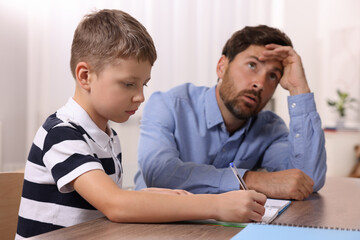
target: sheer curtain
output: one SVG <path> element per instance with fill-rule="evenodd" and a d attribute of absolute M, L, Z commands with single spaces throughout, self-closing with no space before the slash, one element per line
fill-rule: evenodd
<path fill-rule="evenodd" d="M 300 1 L 270 0 L 50 0 L 0 0 L 0 27 L 1 31 L 0 46 L 0 67 L 2 75 L 0 93 L 0 120 L 2 124 L 2 138 L 0 170 L 14 170 L 23 167 L 30 146 L 36 131 L 45 118 L 65 103 L 67 99 L 73 95 L 74 83 L 69 69 L 70 49 L 73 33 L 83 15 L 94 9 L 115 8 L 126 11 L 143 23 L 153 37 L 159 56 L 153 68 L 151 81 L 145 93 L 147 99 L 155 90 L 166 90 L 176 85 L 186 82 L 210 86 L 216 83 L 215 67 L 225 42 L 233 32 L 247 25 L 267 24 L 284 30 L 292 39 L 296 50 L 302 57 L 308 81 L 315 96 L 319 112 L 322 118 L 323 126 L 332 126 L 336 116 L 326 104 L 327 98 L 334 98 L 336 88 L 347 89 L 355 98 L 360 99 L 359 55 L 360 23 L 360 0 L 304 0 Z M 136 153 L 139 130 L 138 126 L 142 109 L 125 124 L 114 124 L 120 136 L 123 148 L 125 171 L 125 185 L 132 185 L 132 176 L 136 170 Z M 275 94 L 275 110 L 287 123 L 289 118 L 287 111 L 286 92 L 279 87 Z M 349 115 L 349 123 L 353 122 L 359 127 L 360 107 Z"/>
<path fill-rule="evenodd" d="M 273 1 L 262 0 L 133 0 L 97 1 L 93 0 L 63 1 L 44 1 L 38 0 L 27 3 L 29 16 L 28 27 L 28 59 L 29 107 L 37 111 L 39 116 L 29 118 L 37 120 L 33 125 L 38 125 L 47 115 L 63 104 L 67 97 L 72 94 L 74 84 L 69 70 L 70 49 L 73 32 L 82 16 L 92 10 L 106 8 L 114 8 L 124 10 L 139 20 L 146 27 L 153 38 L 158 52 L 158 59 L 155 64 L 152 73 L 152 80 L 146 93 L 148 97 L 154 90 L 166 90 L 181 83 L 190 82 L 201 85 L 212 85 L 216 83 L 215 67 L 225 41 L 230 37 L 233 32 L 245 26 L 271 22 L 271 7 Z"/>
<path fill-rule="evenodd" d="M 97 1 L 93 0 L 69 1 L 37 1 L 24 1 L 28 9 L 28 110 L 28 142 L 31 142 L 36 130 L 46 117 L 65 103 L 67 99 L 73 94 L 74 84 L 69 67 L 70 49 L 73 33 L 82 16 L 92 10 L 106 8 L 113 8 L 122 10 L 127 12 L 137 19 L 146 27 L 153 38 L 158 52 L 158 58 L 152 70 L 152 79 L 145 93 L 147 99 L 154 91 L 165 90 L 185 82 L 191 82 L 197 85 L 213 86 L 217 79 L 215 69 L 217 62 L 221 55 L 222 47 L 233 32 L 242 28 L 246 25 L 271 24 L 272 18 L 272 11 L 277 11 L 282 8 L 274 8 L 274 4 L 279 7 L 282 1 L 256 0 L 136 0 L 109 0 Z M 138 127 L 142 109 L 125 124 L 114 124 L 122 141 L 125 173 L 124 186 L 132 186 L 132 178 L 137 168 L 137 143 L 139 132 Z"/>
<path fill-rule="evenodd" d="M 360 37 L 360 1 L 356 0 L 347 0 L 343 1 L 329 0 L 320 0 L 321 7 L 319 14 L 318 29 L 319 29 L 318 36 L 320 42 L 321 58 L 320 60 L 322 88 L 321 95 L 323 101 L 320 102 L 323 110 L 322 114 L 327 117 L 323 119 L 325 126 L 335 126 L 335 123 L 338 118 L 338 113 L 329 107 L 326 103 L 328 99 L 337 100 L 336 89 L 347 92 L 352 97 L 357 99 L 357 104 L 353 104 L 354 108 L 346 110 L 346 125 L 349 127 L 360 129 Z"/>

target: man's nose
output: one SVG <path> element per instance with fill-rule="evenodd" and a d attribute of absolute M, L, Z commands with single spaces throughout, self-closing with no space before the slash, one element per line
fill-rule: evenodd
<path fill-rule="evenodd" d="M 254 78 L 252 84 L 252 88 L 257 91 L 261 91 L 265 88 L 264 87 L 265 76 L 258 76 Z"/>

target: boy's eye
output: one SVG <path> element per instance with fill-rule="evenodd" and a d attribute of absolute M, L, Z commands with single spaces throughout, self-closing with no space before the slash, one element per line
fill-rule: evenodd
<path fill-rule="evenodd" d="M 127 87 L 132 87 L 136 84 L 132 83 L 125 83 L 123 84 Z"/>
<path fill-rule="evenodd" d="M 250 62 L 249 64 L 248 62 L 248 67 L 253 70 L 256 68 L 256 64 L 252 62 Z"/>

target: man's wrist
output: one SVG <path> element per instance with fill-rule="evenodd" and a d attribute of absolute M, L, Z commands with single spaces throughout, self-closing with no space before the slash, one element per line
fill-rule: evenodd
<path fill-rule="evenodd" d="M 245 182 L 245 183 L 249 189 L 256 189 L 255 185 L 256 179 L 256 173 L 258 172 L 250 171 L 246 171 L 243 176 L 243 178 Z"/>
<path fill-rule="evenodd" d="M 290 95 L 293 96 L 303 94 L 310 93 L 311 91 L 309 87 L 307 86 L 302 86 L 304 87 L 300 87 L 289 89 Z"/>

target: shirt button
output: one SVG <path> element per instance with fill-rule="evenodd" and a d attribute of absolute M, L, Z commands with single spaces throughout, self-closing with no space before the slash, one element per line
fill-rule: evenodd
<path fill-rule="evenodd" d="M 296 107 L 296 103 L 292 103 L 291 107 L 294 108 Z"/>
<path fill-rule="evenodd" d="M 297 138 L 301 137 L 300 136 L 300 134 L 298 133 L 294 136 Z"/>

